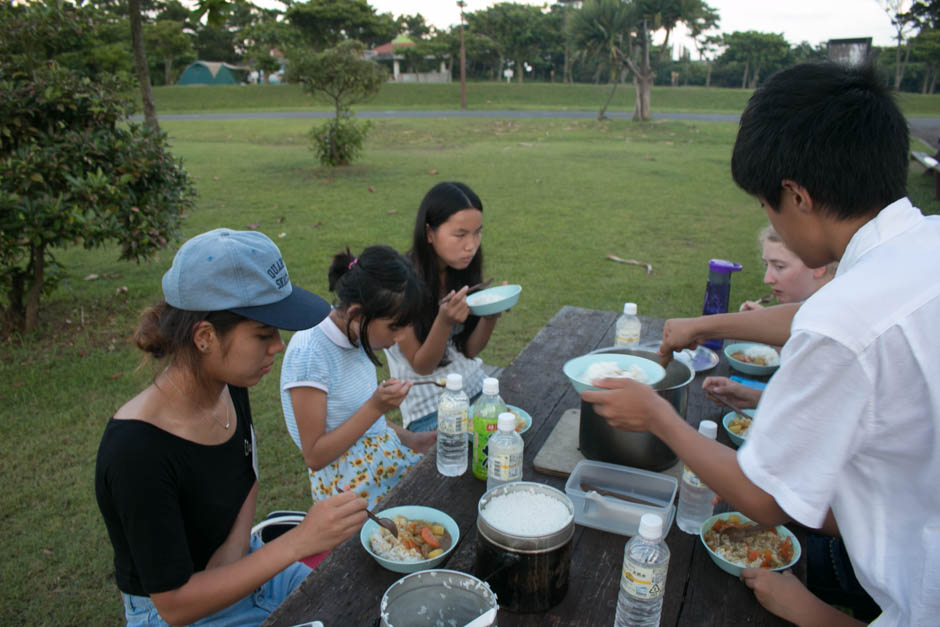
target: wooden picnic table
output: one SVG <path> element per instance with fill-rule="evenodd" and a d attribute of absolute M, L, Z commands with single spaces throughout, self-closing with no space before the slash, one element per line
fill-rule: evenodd
<path fill-rule="evenodd" d="M 500 393 L 505 401 L 529 411 L 534 424 L 525 434 L 524 480 L 540 482 L 564 490 L 565 479 L 540 473 L 533 468 L 533 460 L 565 410 L 580 407 L 580 399 L 561 370 L 565 360 L 613 344 L 616 313 L 565 306 L 558 312 L 500 375 Z M 387 588 L 403 575 L 383 569 L 362 549 L 358 534 L 335 549 L 265 622 L 265 626 L 291 626 L 320 619 L 326 627 L 376 625 L 381 597 Z M 788 625 L 762 608 L 744 583 L 718 569 L 696 536 L 688 535 L 673 525 L 666 539 L 671 552 L 661 625 Z M 574 537 L 567 596 L 559 605 L 541 614 L 513 614 L 501 609 L 497 617 L 499 626 L 596 626 L 613 624 L 618 593 L 625 537 L 577 525 Z M 438 508 L 450 514 L 460 527 L 460 542 L 441 568 L 473 573 L 475 559 L 477 502 L 485 491 L 485 483 L 475 478 L 469 469 L 462 477 L 446 478 L 437 473 L 433 451 L 414 467 L 383 500 L 379 508 L 418 504 Z M 719 421 L 725 410 L 706 400 L 700 386 L 704 376 L 729 374 L 723 355 L 720 364 L 707 373 L 700 373 L 691 384 L 686 421 L 695 426 L 702 418 Z M 658 342 L 662 336 L 663 319 L 643 317 L 642 342 Z M 804 579 L 804 558 L 793 571 Z M 730 445 L 725 432 L 719 427 L 719 440 Z M 804 534 L 794 527 L 801 542 Z"/>

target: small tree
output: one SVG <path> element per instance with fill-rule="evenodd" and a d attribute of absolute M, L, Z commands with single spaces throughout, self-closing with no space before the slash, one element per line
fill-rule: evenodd
<path fill-rule="evenodd" d="M 351 105 L 367 100 L 377 94 L 386 79 L 386 71 L 376 63 L 363 57 L 364 45 L 355 40 L 345 40 L 335 47 L 314 55 L 295 51 L 288 66 L 289 81 L 302 83 L 306 92 L 333 105 L 336 117 L 320 127 L 314 127 L 310 134 L 313 144 L 313 148 L 322 164 L 328 166 L 349 165 L 358 155 L 371 124 L 357 124 L 352 118 Z"/>
<path fill-rule="evenodd" d="M 63 12 L 51 23 L 43 5 L 25 5 L 0 11 L 0 26 L 9 37 L 0 42 L 0 293 L 4 298 L 0 308 L 11 327 L 28 332 L 37 326 L 40 296 L 50 291 L 60 273 L 50 276 L 49 268 L 56 268 L 53 250 L 78 244 L 90 249 L 114 240 L 121 246 L 120 259 L 141 261 L 167 245 L 176 235 L 181 213 L 191 206 L 194 194 L 188 175 L 166 150 L 166 135 L 147 127 L 123 122 L 130 112 L 131 85 L 118 77 L 102 74 L 92 79 L 52 61 L 46 61 L 21 52 L 29 49 L 16 39 L 34 32 L 28 24 L 44 23 L 61 35 L 88 28 L 77 13 Z"/>

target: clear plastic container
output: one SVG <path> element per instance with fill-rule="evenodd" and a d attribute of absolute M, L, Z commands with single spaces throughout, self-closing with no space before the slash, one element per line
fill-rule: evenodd
<path fill-rule="evenodd" d="M 459 476 L 466 472 L 468 465 L 468 431 L 469 399 L 463 391 L 462 375 L 452 372 L 447 377 L 446 387 L 439 398 L 438 409 L 437 466 L 438 472 L 445 476 Z"/>
<path fill-rule="evenodd" d="M 491 436 L 496 433 L 499 414 L 506 412 L 506 405 L 499 395 L 499 381 L 495 378 L 489 377 L 484 379 L 482 395 L 472 407 L 472 439 L 473 443 L 472 468 L 474 476 L 482 480 L 487 480 L 487 443 Z"/>
<path fill-rule="evenodd" d="M 503 484 L 522 480 L 522 469 L 524 445 L 523 439 L 515 430 L 516 425 L 514 413 L 506 412 L 499 415 L 498 422 L 498 432 L 488 439 L 488 463 L 487 490 Z"/>
<path fill-rule="evenodd" d="M 638 534 L 629 540 L 625 547 L 620 589 L 615 620 L 615 627 L 657 627 L 660 623 L 670 552 L 663 539 L 663 520 L 656 514 L 644 514 L 641 520 Z"/>

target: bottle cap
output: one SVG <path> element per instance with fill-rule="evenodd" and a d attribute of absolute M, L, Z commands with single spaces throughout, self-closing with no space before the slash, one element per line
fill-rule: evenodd
<path fill-rule="evenodd" d="M 645 539 L 650 540 L 659 540 L 662 536 L 662 529 L 663 523 L 662 519 L 658 514 L 647 513 L 642 515 L 639 526 L 639 535 Z"/>
<path fill-rule="evenodd" d="M 484 395 L 499 395 L 499 383 L 498 379 L 491 377 L 486 377 L 483 381 L 482 391 Z"/>
<path fill-rule="evenodd" d="M 709 262 L 709 270 L 716 273 L 727 274 L 740 271 L 743 267 L 739 264 L 720 259 L 711 259 Z"/>
<path fill-rule="evenodd" d="M 636 303 L 628 302 L 624 304 L 623 313 L 627 315 L 636 315 L 637 311 L 637 307 Z"/>
<path fill-rule="evenodd" d="M 451 373 L 447 375 L 446 384 L 446 389 L 453 391 L 458 391 L 462 389 L 462 375 L 458 373 Z"/>
<path fill-rule="evenodd" d="M 500 432 L 511 432 L 515 430 L 516 426 L 516 420 L 514 414 L 507 412 L 499 414 L 497 426 Z"/>
<path fill-rule="evenodd" d="M 716 439 L 717 435 L 717 423 L 713 421 L 709 420 L 702 420 L 699 425 L 698 429 L 699 433 L 711 439 Z"/>

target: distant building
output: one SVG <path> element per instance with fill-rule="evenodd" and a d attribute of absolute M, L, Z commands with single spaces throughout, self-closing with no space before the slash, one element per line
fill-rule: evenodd
<path fill-rule="evenodd" d="M 866 64 L 870 61 L 872 42 L 872 37 L 866 38 L 838 39 L 832 39 L 828 41 L 828 60 L 837 63 L 848 66 L 857 66 Z"/>
<path fill-rule="evenodd" d="M 414 47 L 415 43 L 406 35 L 400 35 L 392 41 L 367 51 L 365 56 L 388 67 L 390 61 L 392 71 L 390 80 L 396 82 L 431 82 L 440 83 L 451 82 L 451 73 L 447 67 L 445 61 L 441 58 L 439 71 L 433 72 L 402 73 L 400 69 L 400 62 L 405 59 L 403 51 L 408 48 Z M 430 59 L 435 57 L 424 57 Z"/>

